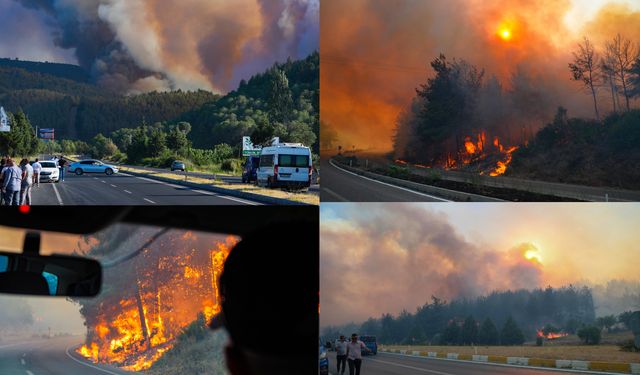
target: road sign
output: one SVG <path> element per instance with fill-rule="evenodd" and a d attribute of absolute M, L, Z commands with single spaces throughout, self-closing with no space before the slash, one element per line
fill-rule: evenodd
<path fill-rule="evenodd" d="M 249 136 L 243 136 L 242 149 L 242 155 L 245 156 L 249 156 L 260 155 L 261 150 L 261 146 L 254 146 Z"/>
<path fill-rule="evenodd" d="M 9 132 L 11 129 L 9 125 L 9 120 L 7 115 L 3 107 L 0 107 L 0 132 Z"/>
<path fill-rule="evenodd" d="M 44 140 L 54 140 L 55 138 L 55 129 L 53 128 L 42 128 L 38 130 L 38 137 Z"/>

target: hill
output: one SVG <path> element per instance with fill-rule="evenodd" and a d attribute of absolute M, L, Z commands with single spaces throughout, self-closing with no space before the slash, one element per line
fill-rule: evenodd
<path fill-rule="evenodd" d="M 56 63 L 46 62 L 42 62 L 24 61 L 16 59 L 0 58 L 0 67 L 19 68 L 32 72 L 36 72 L 51 75 L 60 78 L 71 80 L 82 83 L 86 83 L 89 82 L 90 76 L 84 69 L 76 65 Z"/>
<path fill-rule="evenodd" d="M 596 186 L 604 186 L 639 190 L 640 184 L 640 110 L 634 110 L 624 113 L 615 113 L 608 116 L 600 123 L 595 121 L 574 118 L 568 119 L 564 110 L 560 109 L 554 121 L 541 129 L 527 146 L 522 147 L 513 154 L 513 160 L 505 175 L 530 179 Z"/>

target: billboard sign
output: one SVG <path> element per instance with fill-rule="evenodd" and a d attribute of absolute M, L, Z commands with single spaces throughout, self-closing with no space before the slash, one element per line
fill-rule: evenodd
<path fill-rule="evenodd" d="M 9 119 L 3 107 L 0 107 L 0 132 L 9 132 L 11 129 L 9 125 Z"/>
<path fill-rule="evenodd" d="M 242 156 L 255 156 L 260 155 L 261 150 L 261 146 L 254 146 L 249 136 L 243 136 L 242 147 Z"/>
<path fill-rule="evenodd" d="M 53 128 L 42 128 L 38 130 L 39 135 L 38 133 L 39 138 L 46 140 L 54 140 L 55 138 L 55 129 Z"/>

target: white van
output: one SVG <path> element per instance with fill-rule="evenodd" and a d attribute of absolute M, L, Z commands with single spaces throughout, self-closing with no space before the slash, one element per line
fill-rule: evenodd
<path fill-rule="evenodd" d="M 298 188 L 308 188 L 310 184 L 312 172 L 312 159 L 311 150 L 307 147 L 301 144 L 281 143 L 276 145 L 262 148 L 260 155 L 259 167 L 257 170 L 257 182 L 259 186 L 275 187 Z"/>

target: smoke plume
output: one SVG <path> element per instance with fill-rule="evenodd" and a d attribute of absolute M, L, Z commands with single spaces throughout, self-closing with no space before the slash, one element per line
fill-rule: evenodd
<path fill-rule="evenodd" d="M 78 64 L 90 71 L 96 82 L 110 89 L 134 92 L 175 89 L 206 89 L 218 92 L 226 92 L 236 87 L 240 80 L 263 70 L 277 61 L 304 57 L 318 48 L 319 26 L 319 0 L 242 0 L 219 2 L 204 0 L 167 1 L 163 0 L 14 0 L 36 15 L 30 19 L 30 28 L 40 34 L 45 30 L 50 31 L 52 40 L 51 50 L 73 50 Z M 28 34 L 19 37 L 20 43 L 29 43 Z M 4 38 L 14 38 L 11 33 Z"/>
<path fill-rule="evenodd" d="M 323 219 L 321 227 L 321 313 L 323 324 L 343 323 L 348 319 L 362 320 L 388 312 L 396 313 L 405 308 L 409 310 L 426 302 L 433 295 L 447 299 L 478 296 L 494 290 L 533 288 L 542 285 L 542 266 L 534 259 L 527 260 L 524 255 L 529 251 L 535 251 L 535 245 L 528 243 L 521 243 L 506 251 L 497 251 L 469 241 L 459 234 L 448 221 L 446 216 L 405 204 L 381 204 L 368 206 L 365 215 L 355 206 L 349 209 L 349 222 L 335 222 Z"/>

